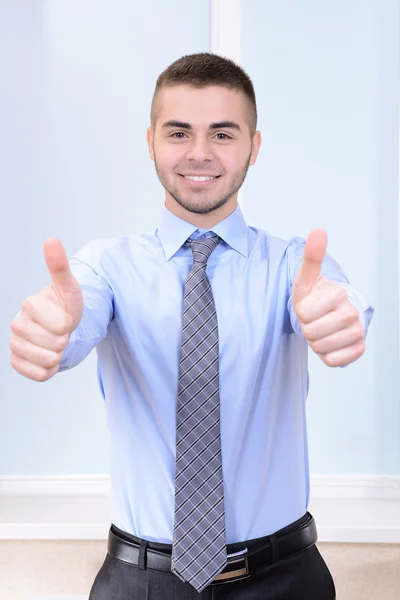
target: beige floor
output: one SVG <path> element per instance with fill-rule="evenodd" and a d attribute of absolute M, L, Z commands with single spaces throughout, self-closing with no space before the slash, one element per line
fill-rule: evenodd
<path fill-rule="evenodd" d="M 4 541 L 0 542 L 0 600 L 23 600 L 30 596 L 45 594 L 88 594 L 94 579 L 103 562 L 106 552 L 106 541 Z M 337 600 L 400 600 L 400 545 L 386 544 L 365 545 L 361 544 L 335 544 L 317 543 L 318 547 L 333 575 L 337 591 Z"/>

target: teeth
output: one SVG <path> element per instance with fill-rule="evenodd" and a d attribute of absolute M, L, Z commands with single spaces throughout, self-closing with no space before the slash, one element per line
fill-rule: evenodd
<path fill-rule="evenodd" d="M 206 181 L 211 180 L 217 178 L 215 177 L 207 177 L 189 176 L 185 176 L 185 178 L 194 181 Z"/>

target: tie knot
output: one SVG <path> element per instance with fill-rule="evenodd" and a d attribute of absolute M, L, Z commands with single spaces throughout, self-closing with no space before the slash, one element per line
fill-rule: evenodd
<path fill-rule="evenodd" d="M 191 247 L 193 254 L 193 262 L 199 263 L 205 266 L 211 253 L 220 242 L 221 238 L 218 236 L 209 237 L 200 239 L 193 239 L 189 238 L 186 243 L 188 245 Z"/>

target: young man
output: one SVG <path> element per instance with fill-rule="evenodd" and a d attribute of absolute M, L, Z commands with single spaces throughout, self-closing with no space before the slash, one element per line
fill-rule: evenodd
<path fill-rule="evenodd" d="M 236 198 L 250 165 L 255 164 L 261 143 L 253 85 L 245 72 L 234 62 L 208 52 L 181 57 L 158 77 L 151 109 L 151 125 L 147 131 L 149 153 L 167 195 L 160 225 L 152 232 L 89 242 L 69 262 L 60 241 L 52 237 L 45 241 L 45 257 L 52 284 L 24 300 L 21 311 L 11 324 L 11 364 L 20 374 L 41 382 L 80 363 L 96 345 L 98 356 L 98 381 L 105 401 L 112 445 L 111 488 L 112 513 L 107 556 L 92 586 L 90 600 L 155 599 L 197 599 L 334 600 L 335 589 L 332 577 L 315 544 L 317 538 L 315 522 L 308 511 L 309 485 L 305 404 L 308 391 L 307 355 L 309 345 L 328 367 L 347 366 L 365 353 L 364 340 L 374 309 L 354 290 L 336 262 L 326 252 L 326 231 L 314 229 L 307 240 L 297 237 L 287 242 L 245 223 Z"/>

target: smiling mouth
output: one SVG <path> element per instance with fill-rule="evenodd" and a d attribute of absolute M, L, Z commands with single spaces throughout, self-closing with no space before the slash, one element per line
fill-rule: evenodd
<path fill-rule="evenodd" d="M 212 182 L 221 177 L 221 176 L 186 176 L 179 174 L 186 182 L 186 183 L 194 185 L 204 185 L 212 183 Z"/>

